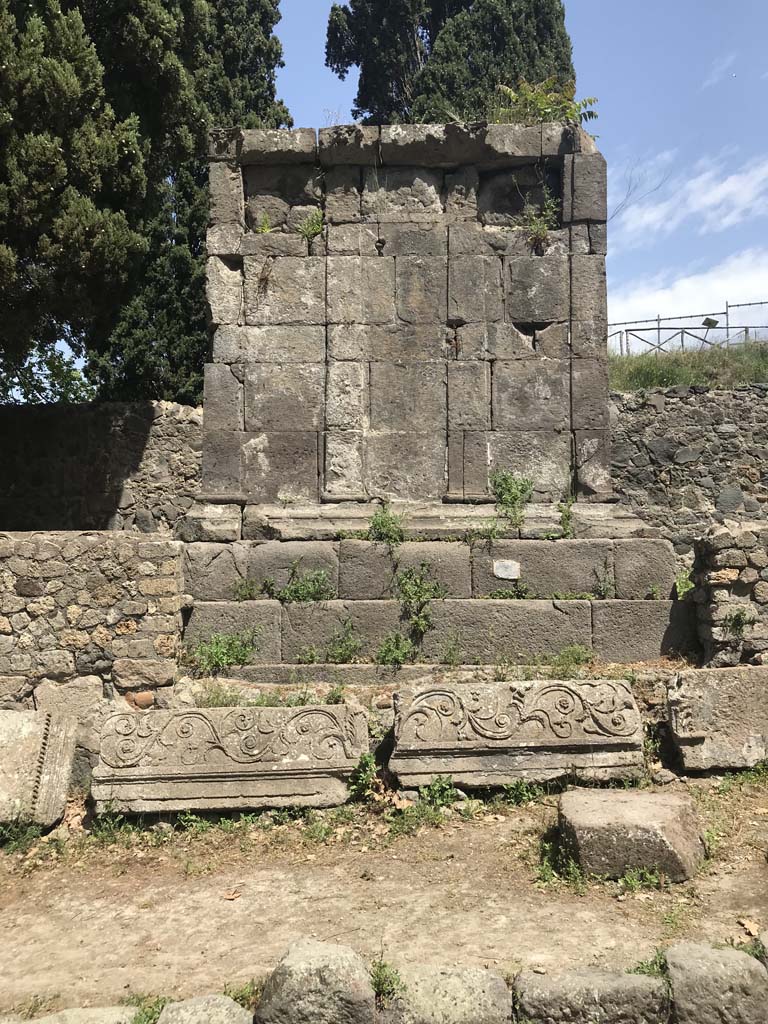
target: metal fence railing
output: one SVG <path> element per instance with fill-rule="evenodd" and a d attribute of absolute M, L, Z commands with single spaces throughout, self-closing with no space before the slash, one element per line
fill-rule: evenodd
<path fill-rule="evenodd" d="M 637 354 L 643 352 L 659 354 L 673 352 L 701 351 L 710 348 L 728 347 L 756 341 L 768 342 L 768 300 L 761 302 L 734 304 L 727 303 L 724 311 L 705 314 L 696 314 L 665 318 L 659 316 L 653 319 L 609 324 L 609 348 L 622 355 Z M 733 323 L 735 310 L 755 309 L 757 321 L 746 325 L 743 320 L 753 319 L 751 315 L 741 314 L 741 323 Z M 765 316 L 756 313 L 760 307 L 765 307 Z"/>

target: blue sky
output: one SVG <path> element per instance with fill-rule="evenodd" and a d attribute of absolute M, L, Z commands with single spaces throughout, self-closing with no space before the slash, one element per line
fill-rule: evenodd
<path fill-rule="evenodd" d="M 567 23 L 573 42 L 579 96 L 597 95 L 600 118 L 593 127 L 609 164 L 611 209 L 616 210 L 632 184 L 630 203 L 610 220 L 609 301 L 612 321 L 721 311 L 726 300 L 732 303 L 768 300 L 768 113 L 768 0 L 598 0 L 566 0 Z M 291 110 L 297 126 L 315 127 L 348 121 L 356 87 L 354 74 L 344 83 L 324 67 L 325 27 L 332 0 L 281 0 L 282 21 L 276 30 L 284 45 L 286 66 L 279 75 L 279 92 Z M 732 316 L 745 324 L 768 325 L 768 305 Z"/>

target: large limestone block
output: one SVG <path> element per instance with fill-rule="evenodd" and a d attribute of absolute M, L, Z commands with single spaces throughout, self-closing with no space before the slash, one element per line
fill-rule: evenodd
<path fill-rule="evenodd" d="M 362 173 L 360 167 L 339 166 L 327 170 L 325 176 L 325 219 L 329 225 L 342 225 L 358 223 L 362 220 L 361 207 Z"/>
<path fill-rule="evenodd" d="M 509 1024 L 512 998 L 505 981 L 498 973 L 480 968 L 445 968 L 422 966 L 402 969 L 400 973 L 406 990 L 398 998 L 396 1008 L 391 1011 L 391 1019 L 398 1024 Z"/>
<path fill-rule="evenodd" d="M 321 363 L 325 361 L 326 348 L 325 327 L 321 325 L 278 325 L 274 326 L 253 326 L 249 327 L 225 326 L 218 329 L 214 336 L 213 348 L 214 360 L 221 363 Z"/>
<path fill-rule="evenodd" d="M 448 425 L 450 430 L 483 430 L 491 427 L 491 371 L 489 363 L 478 361 L 453 361 L 448 363 Z"/>
<path fill-rule="evenodd" d="M 572 368 L 572 424 L 574 429 L 594 430 L 605 429 L 608 425 L 609 390 L 608 367 L 607 359 L 573 359 Z"/>
<path fill-rule="evenodd" d="M 237 374 L 237 368 L 224 364 L 206 364 L 204 370 L 204 429 L 243 431 L 243 389 L 241 379 L 242 374 Z"/>
<path fill-rule="evenodd" d="M 569 427 L 571 412 L 570 385 L 570 364 L 564 360 L 537 359 L 525 360 L 498 361 L 494 364 L 493 383 L 493 423 L 498 430 L 565 430 Z"/>
<path fill-rule="evenodd" d="M 527 323 L 539 323 L 568 320 L 570 313 L 570 279 L 569 258 L 562 256 L 505 257 L 506 317 L 508 321 Z"/>
<path fill-rule="evenodd" d="M 363 960 L 350 948 L 304 938 L 292 945 L 266 983 L 255 1017 L 256 1024 L 371 1024 L 375 1017 L 375 997 L 367 967 Z"/>
<path fill-rule="evenodd" d="M 516 978 L 515 985 L 519 1020 L 531 1024 L 641 1024 L 665 1024 L 669 1015 L 669 997 L 663 980 L 637 975 L 613 973 L 588 968 L 574 971 L 541 974 L 525 971 Z"/>
<path fill-rule="evenodd" d="M 619 540 L 614 543 L 614 557 L 616 597 L 622 599 L 643 600 L 653 595 L 666 599 L 672 597 L 677 570 L 675 552 L 670 542 L 662 539 L 638 539 Z"/>
<path fill-rule="evenodd" d="M 377 363 L 370 366 L 370 426 L 373 431 L 408 431 L 409 425 L 421 432 L 445 429 L 447 410 L 446 365 L 439 363 Z"/>
<path fill-rule="evenodd" d="M 295 664 L 307 660 L 308 653 L 313 652 L 318 660 L 325 661 L 328 644 L 349 622 L 353 637 L 360 642 L 359 657 L 372 662 L 386 635 L 404 627 L 401 621 L 399 603 L 392 600 L 363 600 L 341 601 L 337 600 L 321 603 L 284 605 L 282 612 L 282 662 Z"/>
<path fill-rule="evenodd" d="M 242 228 L 244 220 L 243 179 L 239 167 L 223 162 L 211 162 L 209 166 L 210 223 L 214 225 L 225 224 L 234 224 Z"/>
<path fill-rule="evenodd" d="M 240 149 L 240 162 L 244 165 L 263 165 L 267 164 L 292 165 L 299 163 L 312 163 L 316 160 L 317 140 L 315 129 L 300 128 L 295 130 L 279 129 L 250 129 L 243 131 Z"/>
<path fill-rule="evenodd" d="M 490 461 L 490 470 L 506 470 L 533 480 L 536 500 L 560 500 L 568 491 L 571 481 L 571 440 L 568 431 L 525 429 L 493 430 L 483 436 L 479 456 L 481 467 L 484 460 L 483 448 L 487 447 L 487 457 Z M 465 442 L 465 481 L 468 477 L 468 463 L 475 461 L 475 451 Z M 479 436 L 467 434 L 467 438 Z"/>
<path fill-rule="evenodd" d="M 388 324 L 395 320 L 395 261 L 391 257 L 377 256 L 329 256 L 327 262 L 327 286 L 328 324 Z"/>
<path fill-rule="evenodd" d="M 19 711 L 2 711 L 0 715 L 0 823 L 28 822 L 37 824 L 44 828 L 52 827 L 64 814 L 74 759 L 77 726 L 74 718 L 46 713 Z"/>
<path fill-rule="evenodd" d="M 290 430 L 273 430 L 257 433 L 243 433 L 242 438 L 241 481 L 243 491 L 250 502 L 257 503 L 317 501 L 319 492 L 319 434 L 314 431 Z"/>
<path fill-rule="evenodd" d="M 245 322 L 249 325 L 278 325 L 283 324 L 316 325 L 325 323 L 326 307 L 326 261 L 324 257 L 268 257 L 246 256 L 244 260 L 245 272 L 244 302 L 245 308 Z"/>
<path fill-rule="evenodd" d="M 768 1018 L 768 971 L 755 959 L 744 953 L 731 949 L 713 949 L 708 946 L 686 942 L 670 947 L 666 953 L 676 1024 L 763 1024 Z"/>
<path fill-rule="evenodd" d="M 395 746 L 389 765 L 405 786 L 427 785 L 436 775 L 447 775 L 465 786 L 503 785 L 519 778 L 547 780 L 572 774 L 587 778 L 633 777 L 642 766 L 642 726 L 639 711 L 629 686 L 624 681 L 608 680 L 572 681 L 543 680 L 506 684 L 433 682 L 400 690 L 395 696 Z"/>
<path fill-rule="evenodd" d="M 205 810 L 292 806 L 332 807 L 347 800 L 347 779 L 368 747 L 366 712 L 343 705 L 298 707 L 194 709 L 113 715 L 103 722 L 99 763 L 94 771 L 92 793 L 100 813 L 109 807 L 134 813 L 192 809 Z"/>
<path fill-rule="evenodd" d="M 404 422 L 402 429 L 368 433 L 365 439 L 365 459 L 367 470 L 367 485 L 371 498 L 401 500 L 419 500 L 442 499 L 447 489 L 446 453 L 446 435 L 444 430 L 436 429 L 424 433 L 420 416 L 411 431 Z M 433 414 L 438 399 L 434 399 L 426 404 L 427 412 Z"/>
<path fill-rule="evenodd" d="M 416 223 L 401 223 L 399 224 L 381 224 L 377 229 L 377 242 L 384 255 L 389 257 L 410 255 L 429 256 L 446 256 L 448 251 L 448 229 L 444 224 Z"/>
<path fill-rule="evenodd" d="M 240 602 L 233 601 L 234 595 L 230 595 L 230 600 L 200 601 L 193 608 L 184 633 L 185 646 L 191 651 L 200 643 L 209 641 L 214 634 L 231 635 L 254 634 L 254 651 L 248 663 L 274 663 L 280 661 L 281 647 L 281 614 L 279 602 L 267 600 Z"/>
<path fill-rule="evenodd" d="M 248 545 L 240 543 L 204 543 L 189 543 L 185 548 L 183 562 L 184 584 L 185 592 L 198 600 L 233 600 L 236 588 L 247 572 Z"/>
<path fill-rule="evenodd" d="M 453 322 L 471 323 L 476 322 L 485 323 L 499 321 L 504 318 L 502 264 L 500 258 L 493 256 L 456 256 L 449 259 L 448 298 L 448 317 Z"/>
<path fill-rule="evenodd" d="M 451 354 L 453 341 L 452 332 L 442 324 L 409 324 L 400 323 L 391 325 L 372 325 L 362 324 L 328 325 L 328 356 L 335 360 L 354 360 L 362 362 L 444 362 Z"/>
<path fill-rule="evenodd" d="M 562 841 L 586 874 L 620 879 L 629 869 L 645 869 L 657 872 L 669 881 L 681 882 L 693 877 L 704 862 L 705 850 L 699 817 L 692 799 L 685 794 L 630 791 L 571 790 L 561 796 L 559 806 L 559 829 Z"/>
<path fill-rule="evenodd" d="M 206 264 L 206 295 L 208 303 L 210 319 L 213 326 L 242 323 L 243 307 L 243 273 L 239 261 L 226 259 L 216 256 L 210 256 Z"/>
<path fill-rule="evenodd" d="M 605 581 L 612 582 L 612 546 L 610 541 L 582 541 L 578 540 L 538 541 L 495 540 L 488 546 L 476 545 L 473 550 L 473 595 L 480 598 L 500 589 L 513 587 L 515 582 L 525 584 L 538 598 L 550 598 L 557 594 L 595 593 L 597 587 Z"/>
<path fill-rule="evenodd" d="M 158 1020 L 158 1024 L 252 1024 L 253 1014 L 225 995 L 208 995 L 168 1004 L 164 1007 Z"/>
<path fill-rule="evenodd" d="M 292 575 L 301 575 L 311 572 L 321 570 L 325 572 L 333 589 L 337 591 L 339 583 L 339 565 L 338 544 L 333 542 L 289 542 L 270 541 L 250 547 L 247 571 L 247 577 L 259 586 L 267 579 L 271 579 L 278 589 L 285 587 Z"/>
<path fill-rule="evenodd" d="M 571 284 L 572 292 L 572 318 L 578 322 L 603 321 L 607 315 L 607 291 L 605 257 L 601 255 L 579 255 L 572 258 Z"/>
<path fill-rule="evenodd" d="M 396 301 L 398 318 L 408 324 L 443 324 L 447 318 L 447 257 L 402 256 L 395 259 L 396 269 Z"/>
<path fill-rule="evenodd" d="M 606 662 L 629 663 L 655 660 L 664 655 L 697 653 L 697 642 L 693 606 L 683 603 L 660 600 L 636 601 L 609 600 L 593 602 L 593 641 L 595 653 Z"/>
<path fill-rule="evenodd" d="M 176 525 L 175 535 L 177 539 L 190 544 L 199 542 L 222 543 L 232 543 L 240 540 L 242 525 L 242 511 L 239 505 L 196 502 Z"/>
<path fill-rule="evenodd" d="M 363 430 L 336 429 L 328 431 L 325 435 L 323 497 L 331 501 L 362 501 L 367 497 L 363 465 L 364 437 Z"/>
<path fill-rule="evenodd" d="M 370 167 L 364 173 L 365 180 L 362 198 L 363 220 L 384 223 L 399 223 L 440 222 L 443 214 L 441 196 L 443 184 L 443 176 L 441 172 L 420 167 L 404 168 Z"/>
<path fill-rule="evenodd" d="M 375 164 L 378 158 L 380 130 L 378 126 L 342 125 L 319 129 L 319 157 L 321 165 L 325 167 L 354 164 L 367 165 Z"/>
<path fill-rule="evenodd" d="M 445 542 L 412 542 L 402 545 L 392 552 L 385 544 L 345 539 L 340 545 L 339 593 L 341 598 L 351 600 L 379 600 L 395 596 L 397 574 L 411 568 L 419 569 L 425 562 L 429 578 L 439 582 L 445 587 L 448 596 L 459 598 L 471 598 L 470 550 L 466 544 Z"/>
<path fill-rule="evenodd" d="M 260 364 L 248 367 L 245 377 L 245 429 L 250 432 L 287 430 L 306 431 L 320 430 L 323 426 L 326 367 L 321 363 L 293 364 Z"/>
<path fill-rule="evenodd" d="M 688 770 L 698 771 L 716 768 L 749 768 L 768 758 L 768 666 L 744 666 L 729 668 L 685 671 L 676 676 L 668 685 L 668 708 L 670 728 L 684 766 Z"/>

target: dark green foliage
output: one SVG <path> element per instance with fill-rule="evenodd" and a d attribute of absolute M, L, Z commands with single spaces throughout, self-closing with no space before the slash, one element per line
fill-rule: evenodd
<path fill-rule="evenodd" d="M 496 86 L 526 80 L 536 83 L 552 76 L 563 84 L 574 79 L 570 42 L 565 26 L 562 0 L 350 0 L 345 4 L 334 4 L 329 17 L 325 63 L 343 79 L 353 65 L 360 67 L 360 80 L 353 115 L 374 123 L 441 121 L 459 118 L 482 119 L 493 103 Z"/>
<path fill-rule="evenodd" d="M 337 595 L 336 590 L 331 581 L 326 570 L 322 569 L 313 570 L 302 574 L 298 571 L 301 564 L 297 561 L 292 564 L 288 581 L 284 587 L 278 588 L 273 578 L 266 578 L 261 585 L 260 591 L 265 597 L 285 603 L 305 603 L 327 601 L 335 599 Z"/>

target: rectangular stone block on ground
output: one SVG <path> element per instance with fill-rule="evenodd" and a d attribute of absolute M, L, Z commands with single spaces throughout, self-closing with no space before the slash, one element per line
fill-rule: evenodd
<path fill-rule="evenodd" d="M 529 587 L 532 594 L 539 598 L 550 598 L 557 594 L 596 593 L 597 588 L 606 582 L 613 586 L 613 556 L 611 542 L 568 540 L 549 541 L 545 540 L 495 540 L 489 546 L 475 545 L 472 556 L 473 578 L 473 597 L 486 596 L 492 592 L 512 585 L 508 580 L 517 580 Z M 519 573 L 517 577 L 504 574 L 510 562 L 517 564 Z"/>
<path fill-rule="evenodd" d="M 504 657 L 521 664 L 535 655 L 555 655 L 573 644 L 591 648 L 591 617 L 589 601 L 481 600 L 438 600 L 430 603 L 434 628 L 426 635 L 418 659 L 427 662 L 439 662 L 444 659 L 447 644 L 455 643 L 458 648 L 460 662 L 471 664 L 492 664 Z"/>
<path fill-rule="evenodd" d="M 505 785 L 517 779 L 548 780 L 574 773 L 586 778 L 633 777 L 642 767 L 643 730 L 640 714 L 629 685 L 625 681 L 607 680 L 572 681 L 542 680 L 514 683 L 452 683 L 445 681 L 404 688 L 395 694 L 395 743 L 390 765 L 402 784 L 409 787 L 425 785 L 439 775 L 447 775 L 460 785 L 480 787 Z"/>
<path fill-rule="evenodd" d="M 744 666 L 731 668 L 682 671 L 668 687 L 668 710 L 670 730 L 686 770 L 699 771 L 714 769 L 741 769 L 753 767 L 768 758 L 768 666 Z"/>
<path fill-rule="evenodd" d="M 116 714 L 103 723 L 99 764 L 94 771 L 92 793 L 99 811 L 112 809 L 134 813 L 180 810 L 215 810 L 291 806 L 332 806 L 344 803 L 348 795 L 346 782 L 368 745 L 366 712 L 343 705 L 282 708 L 189 709 L 176 711 L 154 711 L 144 715 Z"/>
<path fill-rule="evenodd" d="M 314 651 L 320 663 L 326 660 L 326 650 L 329 643 L 347 621 L 351 622 L 353 636 L 362 643 L 359 655 L 362 660 L 372 661 L 387 634 L 403 629 L 400 604 L 393 600 L 354 600 L 350 601 L 333 601 L 300 605 L 294 604 L 284 605 L 282 610 L 283 662 L 288 663 L 298 663 L 304 660 L 309 652 Z"/>
<path fill-rule="evenodd" d="M 577 970 L 540 974 L 529 971 L 522 971 L 515 980 L 516 1004 L 518 1008 L 518 1019 L 529 1024 L 632 1024 L 665 1024 L 669 1020 L 670 998 L 665 979 L 626 973 L 613 973 L 596 969 L 584 968 Z"/>
<path fill-rule="evenodd" d="M 64 814 L 73 765 L 77 730 L 76 719 L 68 717 L 29 711 L 2 711 L 0 715 L 0 824 L 29 823 L 50 829 Z"/>
<path fill-rule="evenodd" d="M 184 645 L 189 653 L 200 643 L 208 641 L 213 634 L 234 635 L 253 634 L 254 652 L 248 660 L 249 664 L 267 664 L 281 661 L 281 607 L 279 602 L 266 600 L 239 602 L 231 600 L 199 602 L 193 608 L 184 633 Z"/>
<path fill-rule="evenodd" d="M 633 601 L 608 600 L 593 602 L 593 641 L 595 654 L 605 662 L 630 663 L 655 660 L 664 655 L 698 655 L 694 606 L 686 603 L 661 600 Z"/>

